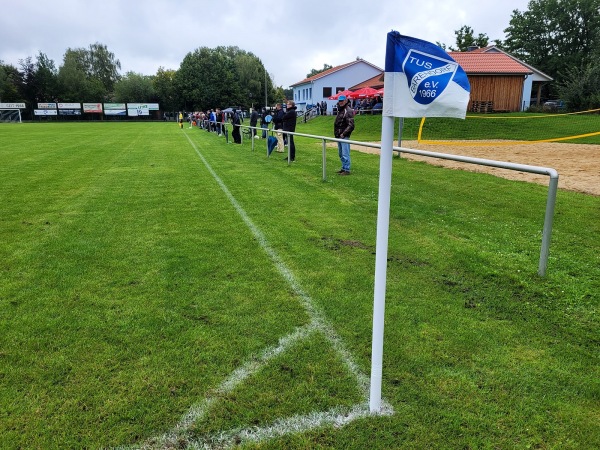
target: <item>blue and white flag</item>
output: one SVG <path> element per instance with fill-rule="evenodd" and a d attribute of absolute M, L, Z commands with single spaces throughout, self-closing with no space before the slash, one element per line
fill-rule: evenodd
<path fill-rule="evenodd" d="M 388 32 L 386 53 L 384 90 L 383 115 L 395 117 L 448 117 L 465 118 L 470 92 L 470 85 L 464 70 L 439 46 L 426 41 L 402 35 L 396 31 Z"/>

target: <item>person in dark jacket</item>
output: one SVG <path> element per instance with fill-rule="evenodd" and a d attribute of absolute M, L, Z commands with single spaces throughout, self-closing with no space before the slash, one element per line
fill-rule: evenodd
<path fill-rule="evenodd" d="M 349 139 L 351 134 L 354 129 L 354 111 L 350 106 L 348 100 L 343 94 L 338 97 L 338 102 L 337 115 L 334 124 L 334 137 L 340 139 Z M 338 142 L 338 151 L 342 166 L 341 170 L 337 172 L 340 175 L 350 175 L 350 144 L 346 142 Z"/>
<path fill-rule="evenodd" d="M 253 110 L 250 117 L 250 126 L 252 127 L 256 127 L 258 122 L 259 115 L 257 110 L 255 109 L 253 109 Z M 256 132 L 257 133 L 255 129 L 252 129 L 252 134 L 253 138 L 256 138 L 257 136 Z"/>
<path fill-rule="evenodd" d="M 276 130 L 281 130 L 283 127 L 283 119 L 284 113 L 281 103 L 276 103 L 275 110 L 273 114 L 273 127 L 276 131 L 277 145 L 277 152 L 282 153 L 284 152 L 284 143 L 283 136 L 281 132 Z"/>
<path fill-rule="evenodd" d="M 232 135 L 235 144 L 241 144 L 241 139 L 240 128 L 241 122 L 239 114 L 236 110 L 237 109 L 233 109 L 232 112 L 232 116 L 231 121 L 233 126 Z"/>
<path fill-rule="evenodd" d="M 286 106 L 287 106 L 285 114 L 283 116 L 283 131 L 295 132 L 297 119 L 295 102 L 291 100 L 288 100 Z M 289 142 L 289 161 L 295 161 L 295 152 L 294 135 L 288 135 Z M 286 157 L 285 160 L 288 160 Z"/>

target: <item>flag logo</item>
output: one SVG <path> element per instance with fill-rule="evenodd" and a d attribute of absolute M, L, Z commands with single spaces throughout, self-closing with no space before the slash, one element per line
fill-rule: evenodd
<path fill-rule="evenodd" d="M 384 87 L 384 97 L 383 114 L 387 116 L 402 117 L 450 117 L 465 118 L 470 93 L 470 87 L 468 79 L 462 68 L 443 49 L 436 45 L 419 39 L 401 35 L 397 32 L 389 32 L 388 38 Z"/>
<path fill-rule="evenodd" d="M 444 90 L 448 85 L 456 71 L 458 64 L 453 61 L 444 60 L 428 54 L 413 50 L 410 50 L 403 64 L 403 69 L 406 74 L 410 92 L 414 100 L 421 104 L 425 105 L 429 104 L 437 98 Z"/>

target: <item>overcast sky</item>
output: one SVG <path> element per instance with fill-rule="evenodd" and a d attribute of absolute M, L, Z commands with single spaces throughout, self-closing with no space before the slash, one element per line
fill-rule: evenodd
<path fill-rule="evenodd" d="M 492 40 L 505 38 L 503 30 L 508 26 L 513 10 L 527 11 L 528 0 L 422 0 L 418 1 L 390 0 L 369 1 L 347 0 L 256 1 L 252 0 L 177 1 L 159 0 L 86 0 L 0 0 L 0 60 L 18 67 L 18 61 L 29 56 L 35 58 L 40 50 L 54 61 L 57 69 L 62 63 L 66 48 L 87 48 L 96 41 L 105 45 L 121 63 L 121 74 L 131 71 L 147 75 L 154 75 L 159 67 L 177 70 L 186 54 L 200 47 L 236 46 L 259 57 L 277 85 L 285 87 L 302 80 L 311 69 L 321 69 L 325 63 L 334 66 L 346 63 L 360 57 L 383 69 L 387 31 L 396 30 L 402 34 L 455 46 L 455 31 L 468 24 L 476 34 L 485 33 Z"/>

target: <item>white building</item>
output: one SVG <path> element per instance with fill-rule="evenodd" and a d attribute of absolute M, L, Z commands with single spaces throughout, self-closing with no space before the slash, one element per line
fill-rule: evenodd
<path fill-rule="evenodd" d="M 333 105 L 338 102 L 334 100 L 328 100 L 329 97 L 382 73 L 382 69 L 360 58 L 352 62 L 334 67 L 311 77 L 305 79 L 290 86 L 293 90 L 293 99 L 298 107 L 298 111 L 302 111 L 306 110 L 307 105 L 312 105 L 326 101 L 328 114 L 331 114 Z"/>

